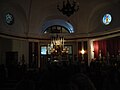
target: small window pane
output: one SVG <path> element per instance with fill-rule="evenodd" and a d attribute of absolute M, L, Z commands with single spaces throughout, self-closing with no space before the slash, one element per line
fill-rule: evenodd
<path fill-rule="evenodd" d="M 62 26 L 62 32 L 64 33 L 69 32 L 64 28 Z"/>
<path fill-rule="evenodd" d="M 59 26 L 57 26 L 57 30 L 61 30 L 61 27 Z"/>
<path fill-rule="evenodd" d="M 52 30 L 56 30 L 56 26 L 52 26 Z"/>
<path fill-rule="evenodd" d="M 65 46 L 65 48 L 68 48 L 68 54 L 72 54 L 72 46 Z"/>
<path fill-rule="evenodd" d="M 41 55 L 47 55 L 47 47 L 45 46 L 41 46 Z"/>

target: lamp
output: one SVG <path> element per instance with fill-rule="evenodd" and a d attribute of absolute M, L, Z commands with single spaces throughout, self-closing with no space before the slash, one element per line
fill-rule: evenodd
<path fill-rule="evenodd" d="M 80 51 L 78 52 L 82 54 L 82 60 L 84 60 L 84 54 L 87 52 L 83 49 Z"/>
<path fill-rule="evenodd" d="M 74 14 L 74 12 L 78 11 L 79 7 L 79 4 L 73 0 L 74 1 L 70 0 L 66 0 L 68 1 L 63 1 L 63 4 L 61 8 L 60 9 L 60 5 L 57 5 L 57 9 L 61 12 L 64 14 L 62 15 L 65 15 L 69 17 L 70 16 L 73 14 Z"/>

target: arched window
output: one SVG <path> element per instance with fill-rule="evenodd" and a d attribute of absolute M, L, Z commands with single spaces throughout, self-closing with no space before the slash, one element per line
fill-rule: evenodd
<path fill-rule="evenodd" d="M 64 20 L 59 19 L 55 19 L 53 20 L 49 20 L 45 22 L 42 28 L 43 32 L 46 33 L 74 33 L 74 29 L 72 25 L 68 22 Z"/>
<path fill-rule="evenodd" d="M 65 27 L 58 25 L 55 25 L 48 27 L 45 31 L 44 33 L 70 33 L 68 29 Z"/>

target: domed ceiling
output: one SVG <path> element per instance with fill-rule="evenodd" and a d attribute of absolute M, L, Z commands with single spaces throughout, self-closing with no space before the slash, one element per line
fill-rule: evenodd
<path fill-rule="evenodd" d="M 63 23 L 69 23 L 72 27 L 74 31 L 73 32 L 75 33 L 64 33 L 63 36 L 67 38 L 74 38 L 89 37 L 96 35 L 106 34 L 107 33 L 120 32 L 120 0 L 91 0 L 93 1 L 87 0 L 76 0 L 79 4 L 79 10 L 69 17 L 68 17 L 64 15 L 57 9 L 57 4 L 62 5 L 63 0 L 1 0 L 0 5 L 0 34 L 2 35 L 6 35 L 15 37 L 26 38 L 32 38 L 45 39 L 50 37 L 50 35 L 48 34 L 43 33 L 45 28 L 47 28 L 50 24 L 47 26 L 46 22 L 47 23 L 50 21 L 55 21 L 59 20 L 60 21 L 65 21 L 60 25 L 63 25 L 64 26 Z M 102 19 L 105 14 L 106 14 L 108 13 L 112 16 L 112 20 L 110 24 L 108 25 L 103 24 Z M 12 25 L 8 25 L 6 22 L 6 14 L 8 14 L 8 13 L 13 15 L 14 19 L 14 21 Z M 60 22 L 55 22 L 57 23 L 51 23 L 51 25 L 57 24 L 60 24 Z M 66 28 L 66 26 L 70 26 L 69 25 L 65 25 Z"/>

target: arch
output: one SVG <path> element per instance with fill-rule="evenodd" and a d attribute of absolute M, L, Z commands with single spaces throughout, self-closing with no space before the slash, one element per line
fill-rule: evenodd
<path fill-rule="evenodd" d="M 113 18 L 115 14 L 116 15 L 118 15 L 114 12 L 112 11 L 117 11 L 116 7 L 120 6 L 119 5 L 117 2 L 119 1 L 114 1 L 112 2 L 106 2 L 96 6 L 91 12 L 91 13 L 88 19 L 88 27 L 89 33 L 99 32 L 103 32 L 104 30 L 108 30 L 107 26 L 106 28 L 102 21 L 104 15 L 108 13 L 112 15 Z M 114 28 L 119 27 L 119 25 L 117 26 L 118 23 L 115 24 L 115 21 L 113 24 L 112 22 L 109 29 L 113 29 Z"/>
<path fill-rule="evenodd" d="M 70 33 L 74 33 L 74 29 L 72 25 L 68 22 L 64 20 L 60 19 L 55 19 L 51 20 L 45 21 L 43 25 L 42 26 L 42 32 L 43 32 L 48 28 L 52 26 L 57 25 L 65 27 Z"/>
<path fill-rule="evenodd" d="M 94 21 L 95 23 L 95 19 L 99 16 L 97 15 L 100 15 L 102 11 L 103 12 L 106 8 L 105 7 L 109 6 L 111 4 L 109 3 L 103 3 L 99 5 L 92 10 L 90 15 L 88 19 L 88 28 L 91 33 L 91 27 L 93 30 L 92 24 L 93 24 Z M 93 22 L 91 22 L 92 20 Z M 103 8 L 103 7 L 104 7 L 105 8 Z M 94 26 L 94 28 L 95 28 L 95 27 Z"/>
<path fill-rule="evenodd" d="M 5 31 L 4 33 L 13 34 L 16 34 L 21 36 L 21 35 L 25 36 L 26 34 L 27 32 L 28 34 L 28 23 L 27 16 L 24 9 L 19 3 L 11 1 L 5 2 L 7 1 L 2 1 L 0 4 L 0 9 L 2 21 L 2 27 L 6 27 L 6 25 L 4 23 L 4 15 L 9 12 L 13 14 L 15 19 L 15 21 L 14 25 L 10 26 L 7 27 L 11 27 L 10 28 L 12 31 L 9 33 L 9 31 L 8 28 L 4 28 L 7 29 L 2 31 Z M 11 28 L 13 27 L 15 27 L 13 28 L 18 30 L 14 30 Z M 8 29 L 8 32 L 6 32 L 7 31 Z"/>

